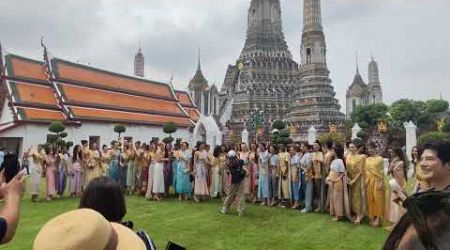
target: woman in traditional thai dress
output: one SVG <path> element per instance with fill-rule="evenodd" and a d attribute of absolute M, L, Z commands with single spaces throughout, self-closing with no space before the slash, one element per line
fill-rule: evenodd
<path fill-rule="evenodd" d="M 86 186 L 87 186 L 92 179 L 99 177 L 102 175 L 102 171 L 101 158 L 102 157 L 101 152 L 100 152 L 96 143 L 93 143 L 89 154 L 88 165 L 87 169 L 85 170 Z"/>
<path fill-rule="evenodd" d="M 55 151 L 51 146 L 47 151 L 47 154 L 45 158 L 45 168 L 46 190 L 46 200 L 49 201 L 56 195 L 56 185 L 57 167 L 59 163 L 59 158 Z"/>
<path fill-rule="evenodd" d="M 240 145 L 241 151 L 240 153 L 239 151 L 238 158 L 244 162 L 243 169 L 247 172 L 243 181 L 244 189 L 244 195 L 245 199 L 250 201 L 254 197 L 251 197 L 251 185 L 252 187 L 251 178 L 251 167 L 249 156 L 250 158 L 250 152 L 249 152 L 247 144 L 243 143 Z"/>
<path fill-rule="evenodd" d="M 72 197 L 76 197 L 77 195 L 81 194 L 82 188 L 81 190 L 82 180 L 81 181 L 82 174 L 81 176 L 82 168 L 82 150 L 80 146 L 81 145 L 76 145 L 73 150 L 72 161 L 71 167 L 69 172 L 71 176 L 70 191 Z"/>
<path fill-rule="evenodd" d="M 163 168 L 164 170 L 164 181 L 165 191 L 165 195 L 168 195 L 169 193 L 170 187 L 172 184 L 172 147 L 171 143 L 167 143 L 166 145 L 165 143 L 164 155 L 164 159 L 167 159 L 163 162 L 164 166 Z"/>
<path fill-rule="evenodd" d="M 363 174 L 365 162 L 365 155 L 361 155 L 357 154 L 357 148 L 354 143 L 350 143 L 348 149 L 348 153 L 346 159 L 347 174 L 350 188 L 349 193 L 349 197 L 351 208 L 351 212 L 354 217 L 353 223 L 359 225 L 364 215 L 365 200 L 364 187 L 363 188 L 364 182 L 364 176 Z"/>
<path fill-rule="evenodd" d="M 57 178 L 57 194 L 59 197 L 63 196 L 66 187 L 68 167 L 70 163 L 70 156 L 65 147 L 62 152 L 59 155 L 59 159 L 60 159 L 58 167 Z"/>
<path fill-rule="evenodd" d="M 165 147 L 164 143 L 159 143 L 155 155 L 155 159 L 153 177 L 154 177 L 153 182 L 153 189 L 154 199 L 157 201 L 162 201 L 161 195 L 162 196 L 165 192 L 164 172 L 164 168 L 165 158 L 164 159 L 165 152 Z"/>
<path fill-rule="evenodd" d="M 102 176 L 103 176 L 107 175 L 109 166 L 110 157 L 109 152 L 107 145 L 103 145 L 102 148 L 101 167 L 102 165 Z"/>
<path fill-rule="evenodd" d="M 149 160 L 150 146 L 144 143 L 142 147 L 143 148 L 142 161 L 140 166 L 141 168 L 140 183 L 141 188 L 140 189 L 140 194 L 145 196 L 147 190 L 148 182 L 148 174 L 150 161 Z"/>
<path fill-rule="evenodd" d="M 389 218 L 389 222 L 393 225 L 397 223 L 401 217 L 405 213 L 405 209 L 401 205 L 403 200 L 406 199 L 406 195 L 405 191 L 406 185 L 407 171 L 405 167 L 406 158 L 401 148 L 396 147 L 389 149 L 389 152 L 391 160 L 389 165 L 388 172 L 392 178 L 389 182 L 390 190 L 390 197 Z M 390 229 L 389 225 L 387 229 Z"/>
<path fill-rule="evenodd" d="M 261 205 L 269 205 L 269 169 L 270 155 L 265 145 L 265 144 L 260 143 L 258 147 L 258 169 L 259 173 L 258 184 L 258 198 L 261 202 Z"/>
<path fill-rule="evenodd" d="M 304 203 L 305 207 L 300 211 L 303 213 L 312 212 L 313 187 L 313 176 L 312 155 L 310 152 L 311 146 L 304 142 L 301 146 L 302 155 L 300 161 L 300 167 L 302 171 L 303 179 L 300 181 L 305 183 L 301 183 L 301 192 L 304 192 Z"/>
<path fill-rule="evenodd" d="M 278 161 L 279 164 L 278 167 L 279 182 L 278 189 L 278 196 L 280 200 L 280 206 L 284 207 L 283 203 L 292 201 L 291 200 L 291 189 L 290 184 L 291 186 L 290 165 L 289 167 L 290 161 L 290 156 L 289 152 L 286 151 L 286 146 L 282 144 L 279 146 Z"/>
<path fill-rule="evenodd" d="M 344 149 L 340 146 L 335 146 L 331 151 L 333 155 L 333 159 L 330 164 L 330 171 L 328 177 L 326 178 L 326 182 L 329 186 L 329 191 L 330 214 L 333 218 L 333 221 L 337 221 L 344 217 L 345 213 L 344 197 L 346 196 L 346 184 L 347 186 L 345 175 L 346 177 L 346 171 L 343 159 Z"/>
<path fill-rule="evenodd" d="M 216 198 L 217 198 L 221 195 L 222 185 L 222 178 L 220 166 L 220 158 L 219 160 L 220 154 L 220 146 L 216 146 L 214 149 L 213 154 L 211 160 L 211 178 L 210 191 L 211 197 Z"/>
<path fill-rule="evenodd" d="M 290 146 L 289 149 L 290 156 L 290 160 L 289 167 L 290 165 L 291 185 L 291 189 L 293 204 L 291 208 L 295 209 L 299 208 L 300 204 L 299 205 L 300 197 L 300 158 L 301 160 L 300 151 L 300 147 L 298 146 Z"/>
<path fill-rule="evenodd" d="M 190 194 L 192 191 L 192 185 L 190 180 L 191 166 L 190 166 L 192 154 L 188 147 L 189 147 L 187 142 L 183 142 L 181 145 L 181 151 L 179 151 L 175 155 L 177 165 L 176 166 L 176 175 L 175 189 L 178 196 L 179 201 L 188 199 Z"/>
<path fill-rule="evenodd" d="M 228 146 L 222 145 L 219 157 L 219 166 L 222 179 L 222 185 L 221 195 L 222 197 L 226 197 L 227 192 L 228 188 L 228 178 L 229 174 L 227 170 L 226 169 L 226 159 L 228 150 L 227 147 Z"/>
<path fill-rule="evenodd" d="M 134 168 L 133 170 L 134 186 L 132 192 L 138 194 L 140 193 L 141 184 L 141 178 L 142 166 L 144 151 L 140 141 L 136 141 L 134 145 L 135 145 L 134 150 L 134 160 L 133 164 Z"/>
<path fill-rule="evenodd" d="M 381 225 L 381 221 L 384 216 L 385 205 L 384 184 L 384 161 L 382 157 L 378 155 L 378 152 L 376 144 L 372 142 L 369 145 L 368 149 L 369 157 L 366 158 L 365 167 L 366 165 L 366 176 L 365 181 L 367 197 L 367 214 L 370 220 L 370 225 L 376 227 Z"/>
<path fill-rule="evenodd" d="M 146 194 L 145 195 L 146 199 L 152 199 L 153 197 L 154 174 L 155 170 L 155 166 L 157 162 L 156 157 L 157 146 L 156 144 L 152 142 L 150 145 L 150 147 L 148 157 L 149 166 L 148 167 L 148 177 Z"/>
<path fill-rule="evenodd" d="M 313 145 L 313 151 L 314 149 L 313 158 L 313 180 L 314 186 L 313 203 L 315 208 L 315 212 L 324 212 L 326 203 L 325 198 L 326 197 L 325 192 L 325 186 L 324 179 L 326 175 L 325 171 L 324 162 L 324 156 L 322 150 L 322 146 L 318 140 Z"/>
<path fill-rule="evenodd" d="M 31 198 L 32 202 L 38 201 L 37 200 L 39 193 L 39 188 L 42 175 L 43 168 L 45 157 L 45 151 L 41 145 L 40 145 L 34 150 L 29 150 L 28 158 L 29 157 L 30 158 L 29 163 L 30 163 L 29 167 L 30 171 L 30 190 Z"/>
<path fill-rule="evenodd" d="M 108 173 L 109 177 L 113 179 L 120 184 L 121 182 L 121 178 L 120 180 L 121 174 L 121 169 L 120 171 L 121 165 L 120 161 L 121 155 L 121 154 L 119 142 L 113 142 L 113 146 L 109 153 L 108 153 L 110 161 L 109 162 Z"/>
<path fill-rule="evenodd" d="M 333 147 L 333 142 L 331 141 L 327 141 L 325 145 L 324 160 L 324 165 L 323 163 L 325 175 L 323 175 L 323 179 L 327 177 L 330 171 L 330 166 L 333 159 L 333 151 L 332 153 Z M 329 185 L 325 185 L 325 203 L 325 207 L 329 212 L 329 203 L 330 199 L 329 198 L 330 194 L 329 189 Z"/>
<path fill-rule="evenodd" d="M 206 166 L 208 159 L 208 153 L 205 149 L 205 145 L 201 144 L 198 151 L 194 153 L 194 174 L 195 178 L 194 189 L 194 198 L 195 202 L 200 202 L 200 197 L 205 196 L 209 195 L 209 192 L 207 182 L 207 177 Z"/>
<path fill-rule="evenodd" d="M 250 182 L 250 195 L 253 203 L 257 202 L 258 182 L 258 163 L 257 165 L 258 160 L 257 149 L 257 145 L 253 142 L 250 146 L 249 162 L 250 166 L 249 168 Z"/>
<path fill-rule="evenodd" d="M 415 182 L 413 190 L 413 193 L 426 191 L 432 188 L 431 184 L 427 181 L 425 179 L 423 175 L 423 172 L 420 166 L 420 157 L 417 145 L 412 148 L 412 156 L 411 154 L 412 163 L 413 169 L 414 167 Z"/>
<path fill-rule="evenodd" d="M 128 194 L 132 194 L 135 186 L 135 173 L 136 173 L 134 161 L 135 159 L 135 152 L 134 148 L 132 144 L 124 147 L 123 157 L 123 161 L 125 165 L 126 169 L 126 184 L 125 182 L 126 189 Z"/>
<path fill-rule="evenodd" d="M 278 194 L 279 170 L 279 166 L 278 151 L 276 146 L 274 145 L 270 145 L 269 148 L 270 157 L 269 174 L 269 186 L 270 206 L 274 206 L 277 204 L 278 200 Z"/>

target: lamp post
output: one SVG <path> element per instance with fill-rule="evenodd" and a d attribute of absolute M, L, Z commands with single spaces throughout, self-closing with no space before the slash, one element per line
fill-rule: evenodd
<path fill-rule="evenodd" d="M 264 111 L 259 109 L 260 108 L 254 108 L 254 109 L 250 111 L 250 118 L 251 124 L 255 131 L 255 140 L 257 144 L 258 142 L 258 127 L 259 129 L 263 122 L 263 117 Z"/>

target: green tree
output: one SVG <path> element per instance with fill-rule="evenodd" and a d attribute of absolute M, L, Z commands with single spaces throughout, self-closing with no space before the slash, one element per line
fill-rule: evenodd
<path fill-rule="evenodd" d="M 57 150 L 61 150 L 65 145 L 66 147 L 66 143 L 64 140 L 68 135 L 67 131 L 66 133 L 65 131 L 64 133 L 65 127 L 61 122 L 54 122 L 50 124 L 48 130 L 53 133 L 55 133 L 54 138 L 53 140 L 48 143 L 47 148 L 51 146 L 52 147 Z"/>
<path fill-rule="evenodd" d="M 353 124 L 358 123 L 361 128 L 361 134 L 364 134 L 365 136 L 360 138 L 366 139 L 372 130 L 376 128 L 378 122 L 388 120 L 388 106 L 379 102 L 378 104 L 373 104 L 366 106 L 359 106 L 352 112 L 351 119 Z"/>
<path fill-rule="evenodd" d="M 286 123 L 283 121 L 281 120 L 277 120 L 273 122 L 272 127 L 274 129 L 282 130 L 286 128 Z"/>
<path fill-rule="evenodd" d="M 327 133 L 321 135 L 318 140 L 323 144 L 327 143 L 329 141 L 335 142 L 334 143 L 339 145 L 343 145 L 343 144 L 345 140 L 344 135 L 340 133 Z"/>
<path fill-rule="evenodd" d="M 120 141 L 120 138 L 121 134 L 126 132 L 126 129 L 124 125 L 120 124 L 116 124 L 114 127 L 114 132 L 118 133 L 118 141 Z"/>
<path fill-rule="evenodd" d="M 420 136 L 418 140 L 418 144 L 423 144 L 430 141 L 441 140 L 450 141 L 450 133 L 444 132 L 439 132 L 436 131 L 432 132 L 426 133 Z"/>
<path fill-rule="evenodd" d="M 177 130 L 177 125 L 175 123 L 171 122 L 168 122 L 163 125 L 163 129 L 164 133 L 170 134 L 169 135 L 171 138 L 171 134 L 176 132 Z"/>
<path fill-rule="evenodd" d="M 427 101 L 427 108 L 428 112 L 433 113 L 440 113 L 448 111 L 449 107 L 449 103 L 447 101 L 443 100 L 440 100 L 435 99 Z"/>

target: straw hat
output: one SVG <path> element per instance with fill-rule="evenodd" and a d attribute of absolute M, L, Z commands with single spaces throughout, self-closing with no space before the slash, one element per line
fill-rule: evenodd
<path fill-rule="evenodd" d="M 133 231 L 127 227 L 117 223 L 111 223 L 111 225 L 116 232 L 118 237 L 118 239 L 117 250 L 127 250 L 131 249 L 136 250 L 146 250 L 146 247 L 143 240 Z"/>
<path fill-rule="evenodd" d="M 113 235 L 113 229 L 117 237 L 117 245 L 115 249 L 120 250 L 130 249 L 137 250 L 145 250 L 146 246 L 142 239 L 138 237 L 136 233 L 128 228 L 117 223 L 110 223 L 99 213 L 90 209 L 77 209 L 65 213 L 52 219 L 43 226 L 34 240 L 33 250 L 94 250 L 99 249 L 103 250 L 107 246 Z"/>
<path fill-rule="evenodd" d="M 90 209 L 78 209 L 67 212 L 56 217 L 47 222 L 41 229 L 37 235 L 34 241 L 33 249 L 38 250 L 63 250 L 104 249 L 107 245 L 110 239 L 112 232 L 110 223 L 99 213 Z"/>

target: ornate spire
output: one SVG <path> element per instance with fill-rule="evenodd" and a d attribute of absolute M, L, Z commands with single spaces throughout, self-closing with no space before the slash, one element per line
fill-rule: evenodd
<path fill-rule="evenodd" d="M 240 59 L 251 57 L 251 55 L 257 54 L 261 56 L 265 56 L 284 55 L 284 57 L 292 57 L 288 49 L 282 29 L 281 10 L 280 0 L 252 0 L 248 12 L 248 21 L 247 36 L 244 48 L 243 48 Z"/>
<path fill-rule="evenodd" d="M 322 26 L 321 13 L 321 7 L 320 0 L 304 0 L 304 4 L 303 23 L 303 32 L 317 31 L 321 31 L 323 30 Z"/>
<path fill-rule="evenodd" d="M 378 65 L 374 58 L 372 54 L 371 62 L 369 63 L 368 72 L 368 76 L 369 80 L 368 81 L 369 85 L 380 85 L 379 74 Z"/>
<path fill-rule="evenodd" d="M 141 53 L 141 48 L 139 47 L 138 51 L 135 56 L 134 65 L 134 74 L 137 76 L 144 77 L 144 57 L 142 51 Z"/>
<path fill-rule="evenodd" d="M 200 46 L 198 49 L 198 64 L 197 71 L 201 71 L 201 55 Z"/>
<path fill-rule="evenodd" d="M 358 56 L 357 52 L 355 52 L 355 56 L 356 68 L 356 74 L 359 75 L 360 74 L 359 71 Z"/>

